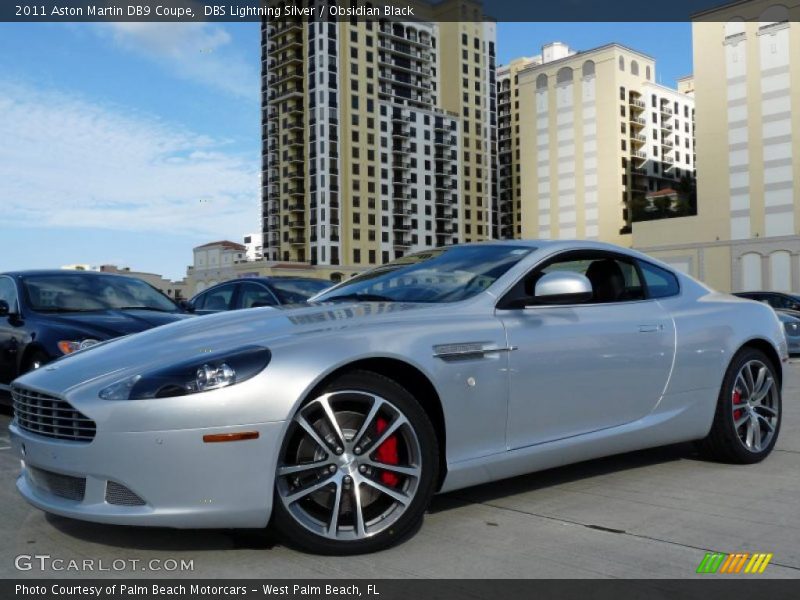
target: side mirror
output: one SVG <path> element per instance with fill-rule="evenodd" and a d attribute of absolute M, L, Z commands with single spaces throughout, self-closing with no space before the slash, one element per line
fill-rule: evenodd
<path fill-rule="evenodd" d="M 4 300 L 0 300 L 0 317 L 6 317 L 10 315 L 11 313 L 10 307 L 8 303 Z"/>
<path fill-rule="evenodd" d="M 535 286 L 534 299 L 537 303 L 548 304 L 569 304 L 582 303 L 592 299 L 593 295 L 592 284 L 586 276 L 578 273 L 563 271 L 547 273 L 539 279 Z"/>

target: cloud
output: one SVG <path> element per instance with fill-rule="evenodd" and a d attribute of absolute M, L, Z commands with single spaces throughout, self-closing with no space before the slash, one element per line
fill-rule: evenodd
<path fill-rule="evenodd" d="M 232 38 L 227 30 L 220 25 L 202 22 L 108 22 L 93 25 L 93 30 L 102 37 L 110 39 L 120 48 L 146 57 L 161 65 L 177 77 L 215 88 L 235 97 L 257 101 L 259 92 L 259 74 L 257 70 L 257 61 L 249 62 L 235 53 L 231 47 Z M 258 48 L 254 41 L 254 56 L 260 56 Z"/>
<path fill-rule="evenodd" d="M 260 162 L 257 157 L 230 152 L 222 142 L 148 116 L 131 112 L 124 107 L 96 105 L 82 98 L 55 91 L 39 91 L 26 86 L 0 81 L 0 202 L 3 224 L 10 227 L 88 227 L 147 232 L 157 235 L 186 234 L 210 239 L 235 238 L 257 227 L 259 211 Z"/>

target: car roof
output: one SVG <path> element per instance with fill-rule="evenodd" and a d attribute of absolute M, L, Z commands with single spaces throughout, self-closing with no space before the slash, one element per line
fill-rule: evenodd
<path fill-rule="evenodd" d="M 86 271 L 67 269 L 31 269 L 33 270 L 13 271 L 5 272 L 0 274 L 11 277 L 21 277 L 35 275 L 68 275 L 91 276 L 116 277 L 124 277 L 132 279 L 137 279 L 130 274 L 120 273 L 112 273 L 100 271 Z"/>

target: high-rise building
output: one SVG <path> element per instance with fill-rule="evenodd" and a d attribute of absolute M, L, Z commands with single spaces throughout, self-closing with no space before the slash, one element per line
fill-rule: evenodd
<path fill-rule="evenodd" d="M 696 15 L 693 24 L 694 65 L 694 93 L 696 100 L 697 128 L 698 216 L 673 222 L 636 224 L 633 243 L 723 290 L 769 289 L 800 292 L 800 106 L 800 5 L 793 3 L 792 9 L 771 0 L 737 2 Z"/>
<path fill-rule="evenodd" d="M 492 137 L 495 115 L 495 23 L 482 19 L 481 5 L 471 0 L 447 0 L 438 4 L 414 3 L 416 21 L 266 21 L 262 23 L 263 189 L 263 253 L 266 260 L 296 261 L 324 265 L 376 265 L 419 249 L 490 237 L 495 149 Z"/>
<path fill-rule="evenodd" d="M 629 246 L 631 221 L 690 212 L 694 173 L 694 101 L 691 95 L 657 84 L 655 59 L 615 43 L 577 53 L 562 43 L 547 44 L 539 56 L 515 60 L 498 72 L 498 195 L 499 237 L 599 239 Z M 663 206 L 659 198 L 671 198 L 671 204 Z"/>

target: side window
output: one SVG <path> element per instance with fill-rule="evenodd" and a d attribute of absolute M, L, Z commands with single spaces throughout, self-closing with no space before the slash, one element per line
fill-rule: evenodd
<path fill-rule="evenodd" d="M 249 282 L 241 284 L 238 307 L 243 309 L 261 306 L 272 306 L 277 303 L 273 294 L 263 286 L 259 284 Z"/>
<path fill-rule="evenodd" d="M 594 251 L 583 253 L 577 252 L 571 253 L 562 260 L 556 259 L 534 274 L 531 282 L 526 284 L 526 291 L 529 295 L 533 295 L 535 288 L 535 281 L 544 274 L 559 271 L 567 271 L 579 273 L 587 277 L 592 285 L 594 295 L 590 303 L 602 303 L 644 300 L 644 290 L 634 262 L 614 255 L 607 255 Z"/>
<path fill-rule="evenodd" d="M 16 294 L 15 285 L 9 277 L 0 277 L 0 300 L 4 300 L 9 306 L 12 311 L 17 310 Z"/>
<path fill-rule="evenodd" d="M 675 275 L 664 269 L 648 263 L 640 261 L 640 265 L 650 298 L 663 298 L 678 295 L 680 291 L 679 283 Z"/>
<path fill-rule="evenodd" d="M 195 309 L 202 311 L 224 311 L 232 309 L 231 304 L 235 287 L 235 284 L 223 286 L 210 290 L 199 297 L 195 303 Z"/>

